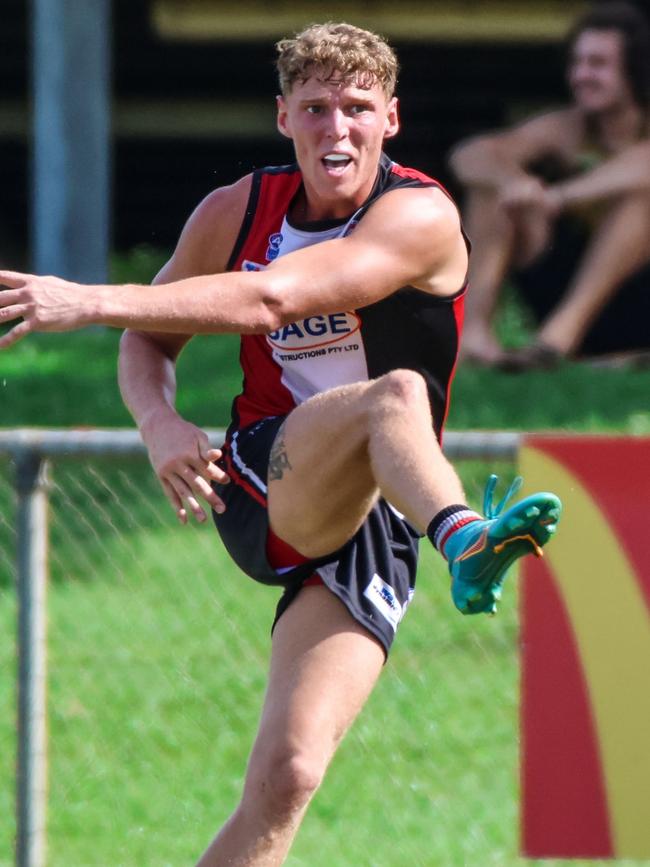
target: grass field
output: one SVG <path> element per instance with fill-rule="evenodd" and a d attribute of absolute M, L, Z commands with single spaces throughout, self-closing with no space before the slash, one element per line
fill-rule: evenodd
<path fill-rule="evenodd" d="M 49 590 L 49 702 L 51 755 L 48 835 L 51 867 L 163 867 L 191 863 L 236 801 L 265 682 L 269 627 L 277 593 L 244 580 L 230 564 L 211 528 L 178 528 L 145 463 L 57 463 L 51 499 L 51 578 Z M 377 690 L 343 746 L 299 836 L 288 867 L 512 867 L 525 863 L 517 857 L 517 639 L 516 586 L 511 582 L 499 618 L 461 618 L 450 607 L 444 566 L 424 548 L 417 595 Z M 600 370 L 584 364 L 568 364 L 551 373 L 509 378 L 486 370 L 460 369 L 448 428 L 556 429 L 650 433 L 650 371 Z M 0 357 L 0 424 L 4 426 L 130 426 L 119 398 L 114 376 L 117 333 L 98 328 L 74 335 L 35 335 Z M 12 582 L 13 498 L 8 463 L 0 461 L 0 814 L 0 866 L 12 864 L 14 763 L 15 601 Z M 230 402 L 239 385 L 236 340 L 229 338 L 194 339 L 180 360 L 180 409 L 196 423 L 217 427 L 226 424 Z M 146 280 L 154 257 L 138 254 L 117 264 L 115 276 Z M 471 501 L 477 506 L 488 467 L 477 463 L 460 466 Z M 505 320 L 513 341 L 521 338 L 522 328 L 516 308 Z M 514 471 L 508 465 L 496 468 L 507 478 Z"/>
<path fill-rule="evenodd" d="M 472 367 L 460 367 L 455 380 L 448 429 L 514 429 L 518 430 L 563 429 L 577 431 L 615 431 L 637 434 L 650 433 L 650 412 L 647 396 L 650 392 L 650 365 L 644 369 L 605 369 L 588 363 L 567 363 L 555 370 L 518 376 Z M 131 420 L 119 397 L 115 375 L 118 334 L 114 330 L 98 328 L 70 335 L 33 335 L 0 357 L 0 426 L 131 426 Z M 179 367 L 179 409 L 198 424 L 217 428 L 228 421 L 231 399 L 240 390 L 241 378 L 237 364 L 238 338 L 231 336 L 194 338 L 181 356 Z M 111 278 L 116 281 L 149 282 L 166 258 L 163 252 L 143 247 L 113 260 Z M 500 337 L 508 345 L 520 345 L 531 332 L 526 313 L 510 294 L 506 294 L 499 322 Z"/>
<path fill-rule="evenodd" d="M 49 702 L 51 755 L 49 808 L 50 865 L 189 865 L 235 802 L 262 695 L 267 661 L 269 624 L 277 592 L 243 581 L 208 528 L 179 528 L 162 508 L 151 476 L 143 465 L 115 466 L 106 462 L 55 467 L 52 497 L 52 554 L 49 596 Z M 516 863 L 516 611 L 514 590 L 501 618 L 471 622 L 451 612 L 442 565 L 426 550 L 422 570 L 422 585 L 379 687 L 338 756 L 288 863 L 292 865 L 463 865 L 485 852 L 484 864 Z M 3 689 L 0 722 L 3 815 L 11 816 L 12 691 Z M 0 626 L 10 634 L 14 607 L 5 584 Z M 0 825 L 0 852 L 11 852 L 11 822 Z M 468 487 L 476 488 L 483 468 L 467 467 Z M 3 642 L 2 671 L 12 670 L 12 651 Z"/>
<path fill-rule="evenodd" d="M 455 378 L 448 429 L 492 429 L 594 431 L 609 431 L 642 434 L 650 433 L 650 413 L 647 396 L 650 392 L 650 368 L 635 370 L 603 369 L 576 362 L 552 371 L 510 376 L 479 368 L 461 368 Z M 120 401 L 115 376 L 118 335 L 112 330 L 96 330 L 74 335 L 34 335 L 0 357 L 0 416 L 3 427 L 32 425 L 53 426 L 131 426 L 131 419 Z M 231 401 L 242 383 L 236 364 L 238 339 L 228 336 L 194 338 L 182 354 L 179 364 L 179 410 L 198 424 L 217 427 L 227 423 Z"/>

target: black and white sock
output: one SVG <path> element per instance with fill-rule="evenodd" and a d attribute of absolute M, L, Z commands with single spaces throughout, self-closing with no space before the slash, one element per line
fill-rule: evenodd
<path fill-rule="evenodd" d="M 469 523 L 478 520 L 482 520 L 482 516 L 464 504 L 454 504 L 443 509 L 433 518 L 427 529 L 427 536 L 438 551 L 444 556 L 444 548 L 447 541 L 454 532 Z"/>

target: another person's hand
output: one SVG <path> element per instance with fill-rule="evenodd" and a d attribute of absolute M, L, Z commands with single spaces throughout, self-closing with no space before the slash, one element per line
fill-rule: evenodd
<path fill-rule="evenodd" d="M 502 186 L 499 197 L 499 202 L 504 209 L 511 210 L 526 208 L 537 208 L 546 211 L 547 207 L 547 193 L 545 185 L 537 178 L 531 175 L 515 179 Z"/>
<path fill-rule="evenodd" d="M 515 247 L 513 251 L 513 261 L 517 268 L 526 268 L 539 258 L 548 248 L 552 238 L 552 221 L 545 212 L 538 208 L 522 210 L 517 221 L 517 238 Z"/>
<path fill-rule="evenodd" d="M 228 475 L 214 463 L 222 457 L 222 450 L 211 448 L 207 435 L 198 427 L 180 417 L 175 411 L 170 408 L 154 412 L 141 427 L 141 432 L 155 472 L 178 518 L 183 524 L 187 523 L 188 513 L 187 506 L 198 522 L 205 522 L 207 515 L 199 500 L 207 502 L 216 512 L 221 513 L 225 510 L 224 504 L 212 488 L 211 482 L 225 484 L 230 481 Z"/>
<path fill-rule="evenodd" d="M 546 185 L 540 180 L 532 175 L 524 178 L 514 180 L 503 186 L 500 192 L 499 201 L 502 207 L 509 211 L 520 210 L 534 210 L 541 213 L 548 219 L 555 219 L 562 210 L 565 204 L 563 194 L 559 185 Z"/>
<path fill-rule="evenodd" d="M 0 348 L 7 348 L 28 334 L 35 331 L 67 331 L 77 329 L 92 322 L 92 304 L 91 287 L 84 286 L 52 276 L 44 277 L 7 271 L 0 271 L 0 285 L 9 287 L 0 292 L 0 325 L 22 319 L 0 338 Z"/>
<path fill-rule="evenodd" d="M 545 188 L 545 203 L 546 213 L 552 218 L 556 217 L 563 211 L 567 204 L 563 190 L 560 184 L 550 185 Z"/>
<path fill-rule="evenodd" d="M 499 201 L 502 207 L 507 210 L 516 221 L 517 231 L 517 243 L 515 253 L 515 264 L 520 268 L 528 266 L 542 254 L 550 242 L 553 224 L 562 207 L 562 201 L 559 193 L 555 187 L 547 186 L 536 177 L 528 176 L 510 182 L 502 188 Z"/>

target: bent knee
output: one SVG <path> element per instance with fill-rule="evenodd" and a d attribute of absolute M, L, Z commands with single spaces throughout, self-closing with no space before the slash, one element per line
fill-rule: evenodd
<path fill-rule="evenodd" d="M 620 215 L 623 219 L 627 219 L 632 223 L 636 224 L 638 220 L 646 221 L 650 219 L 650 190 L 642 188 L 626 192 L 615 199 L 604 213 L 607 214 Z"/>
<path fill-rule="evenodd" d="M 427 387 L 423 376 L 414 370 L 406 369 L 396 369 L 376 380 L 376 387 L 383 398 L 409 406 L 415 402 L 428 399 Z"/>
<path fill-rule="evenodd" d="M 634 196 L 634 205 L 632 206 L 638 208 L 638 215 L 641 220 L 645 221 L 646 227 L 650 222 L 650 190 L 644 189 L 639 191 Z"/>

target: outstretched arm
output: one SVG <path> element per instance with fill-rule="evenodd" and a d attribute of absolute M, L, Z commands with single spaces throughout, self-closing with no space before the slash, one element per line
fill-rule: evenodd
<path fill-rule="evenodd" d="M 387 296 L 405 284 L 436 294 L 451 295 L 462 285 L 467 262 L 457 212 L 445 195 L 437 189 L 409 189 L 392 191 L 376 202 L 350 236 L 318 244 L 280 258 L 265 270 L 191 277 L 155 286 L 82 286 L 61 280 L 0 272 L 0 282 L 11 288 L 0 293 L 0 321 L 24 319 L 0 340 L 0 348 L 8 346 L 32 331 L 72 330 L 92 323 L 139 330 L 181 334 L 208 333 L 267 333 L 304 317 L 358 308 Z"/>

